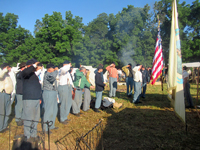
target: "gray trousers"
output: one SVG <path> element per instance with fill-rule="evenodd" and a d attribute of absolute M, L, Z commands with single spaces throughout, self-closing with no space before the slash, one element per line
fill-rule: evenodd
<path fill-rule="evenodd" d="M 23 111 L 24 127 L 24 134 L 27 138 L 28 140 L 31 137 L 37 137 L 37 128 L 38 122 L 40 118 L 40 101 L 39 99 L 37 100 L 23 100 Z M 37 122 L 32 122 L 35 121 Z M 34 121 L 31 121 L 32 120 Z"/>
<path fill-rule="evenodd" d="M 90 103 L 91 99 L 90 90 L 89 88 L 84 88 L 84 96 L 83 107 L 83 111 L 87 111 L 90 107 Z"/>
<path fill-rule="evenodd" d="M 58 89 L 59 99 L 61 104 L 60 107 L 60 121 L 63 122 L 66 120 L 67 120 L 67 118 L 69 114 L 70 110 L 72 106 L 72 86 L 70 85 L 59 85 Z"/>
<path fill-rule="evenodd" d="M 49 128 L 51 129 L 55 128 L 55 121 L 57 114 L 58 110 L 57 99 L 57 91 L 53 91 L 45 90 L 43 92 L 43 101 L 44 111 L 43 122 L 52 121 L 53 123 L 51 127 Z M 43 130 L 46 131 L 48 131 L 48 127 L 47 124 L 44 124 L 43 126 Z"/>
<path fill-rule="evenodd" d="M 10 95 L 5 93 L 1 93 L 0 91 L 0 131 L 1 131 L 7 128 L 8 124 L 9 117 L 8 117 L 11 113 L 11 102 Z"/>
<path fill-rule="evenodd" d="M 20 94 L 16 94 L 15 105 L 15 115 L 16 119 L 15 120 L 16 122 L 20 121 L 21 118 L 22 120 L 23 108 L 23 96 Z"/>
<path fill-rule="evenodd" d="M 116 96 L 117 84 L 117 78 L 109 77 L 109 87 L 110 85 L 109 97 L 115 97 Z"/>
<path fill-rule="evenodd" d="M 75 97 L 73 101 L 72 102 L 72 111 L 75 115 L 76 114 L 80 113 L 80 107 L 82 103 L 82 90 L 76 90 L 75 93 Z"/>
<path fill-rule="evenodd" d="M 193 107 L 194 106 L 193 103 L 192 97 L 190 93 L 190 85 L 188 81 L 185 85 L 184 91 L 184 95 L 189 105 L 189 106 Z"/>

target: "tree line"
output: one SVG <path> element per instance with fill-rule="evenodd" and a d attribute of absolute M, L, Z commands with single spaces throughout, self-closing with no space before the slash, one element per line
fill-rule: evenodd
<path fill-rule="evenodd" d="M 165 59 L 165 64 L 168 64 L 169 43 L 170 39 L 171 17 L 171 12 L 172 0 L 161 0 L 155 3 L 152 10 L 148 4 L 141 8 L 140 8 L 129 5 L 116 14 L 117 15 L 102 13 L 85 26 L 82 22 L 82 18 L 78 16 L 73 17 L 72 11 L 66 11 L 64 20 L 60 12 L 55 12 L 51 15 L 45 14 L 41 20 L 37 19 L 35 25 L 34 36 L 26 29 L 17 24 L 18 22 L 18 17 L 16 14 L 8 13 L 4 15 L 0 12 L 0 63 L 6 62 L 12 65 L 16 65 L 19 62 L 27 61 L 29 59 L 34 58 L 43 63 L 44 65 L 48 63 L 53 63 L 58 66 L 65 60 L 70 60 L 75 68 L 81 64 L 96 67 L 100 64 L 108 65 L 115 61 L 117 67 L 121 67 L 130 63 L 135 64 L 139 63 L 148 67 L 152 66 L 154 52 L 157 34 L 157 17 L 159 15 L 160 23 L 163 52 Z M 198 61 L 200 54 L 200 5 L 199 0 L 195 0 L 191 5 L 185 2 L 181 3 L 177 2 L 181 43 L 182 55 L 183 62 Z"/>

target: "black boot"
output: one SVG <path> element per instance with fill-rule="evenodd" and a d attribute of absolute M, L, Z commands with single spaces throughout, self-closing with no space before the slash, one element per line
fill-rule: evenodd
<path fill-rule="evenodd" d="M 94 111 L 100 113 L 99 109 L 95 108 Z"/>

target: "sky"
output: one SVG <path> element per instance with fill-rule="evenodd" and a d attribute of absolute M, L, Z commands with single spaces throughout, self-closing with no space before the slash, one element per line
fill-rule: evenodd
<path fill-rule="evenodd" d="M 127 5 L 132 5 L 135 7 L 142 7 L 142 8 L 147 4 L 152 8 L 153 8 L 153 4 L 158 0 L 0 0 L 0 12 L 2 12 L 4 17 L 7 13 L 13 13 L 19 17 L 18 21 L 18 25 L 28 30 L 29 30 L 32 34 L 34 30 L 34 26 L 37 19 L 42 20 L 42 19 L 45 15 L 46 14 L 52 15 L 53 11 L 60 12 L 61 12 L 63 19 L 65 16 L 65 12 L 70 10 L 73 15 L 74 16 L 78 16 L 83 18 L 82 22 L 86 25 L 94 19 L 100 14 L 104 12 L 105 13 L 109 15 L 109 14 L 113 13 L 114 15 L 121 11 L 125 6 L 127 9 Z M 193 0 L 180 0 L 180 4 L 184 1 L 188 4 L 192 4 Z"/>

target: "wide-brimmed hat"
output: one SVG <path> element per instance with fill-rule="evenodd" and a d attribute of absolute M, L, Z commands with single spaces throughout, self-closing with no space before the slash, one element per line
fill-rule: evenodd
<path fill-rule="evenodd" d="M 46 68 L 48 69 L 51 68 L 55 68 L 54 64 L 47 64 Z"/>
<path fill-rule="evenodd" d="M 62 63 L 64 64 L 69 64 L 71 62 L 67 60 Z"/>
<path fill-rule="evenodd" d="M 20 69 L 26 66 L 26 64 L 27 63 L 23 62 L 19 64 L 19 69 Z"/>
<path fill-rule="evenodd" d="M 8 67 L 6 66 L 12 67 L 7 63 L 3 63 L 1 66 L 2 71 L 5 67 Z"/>
<path fill-rule="evenodd" d="M 33 58 L 29 60 L 26 62 L 26 65 L 31 65 L 37 63 L 35 62 L 39 62 L 35 59 Z"/>

